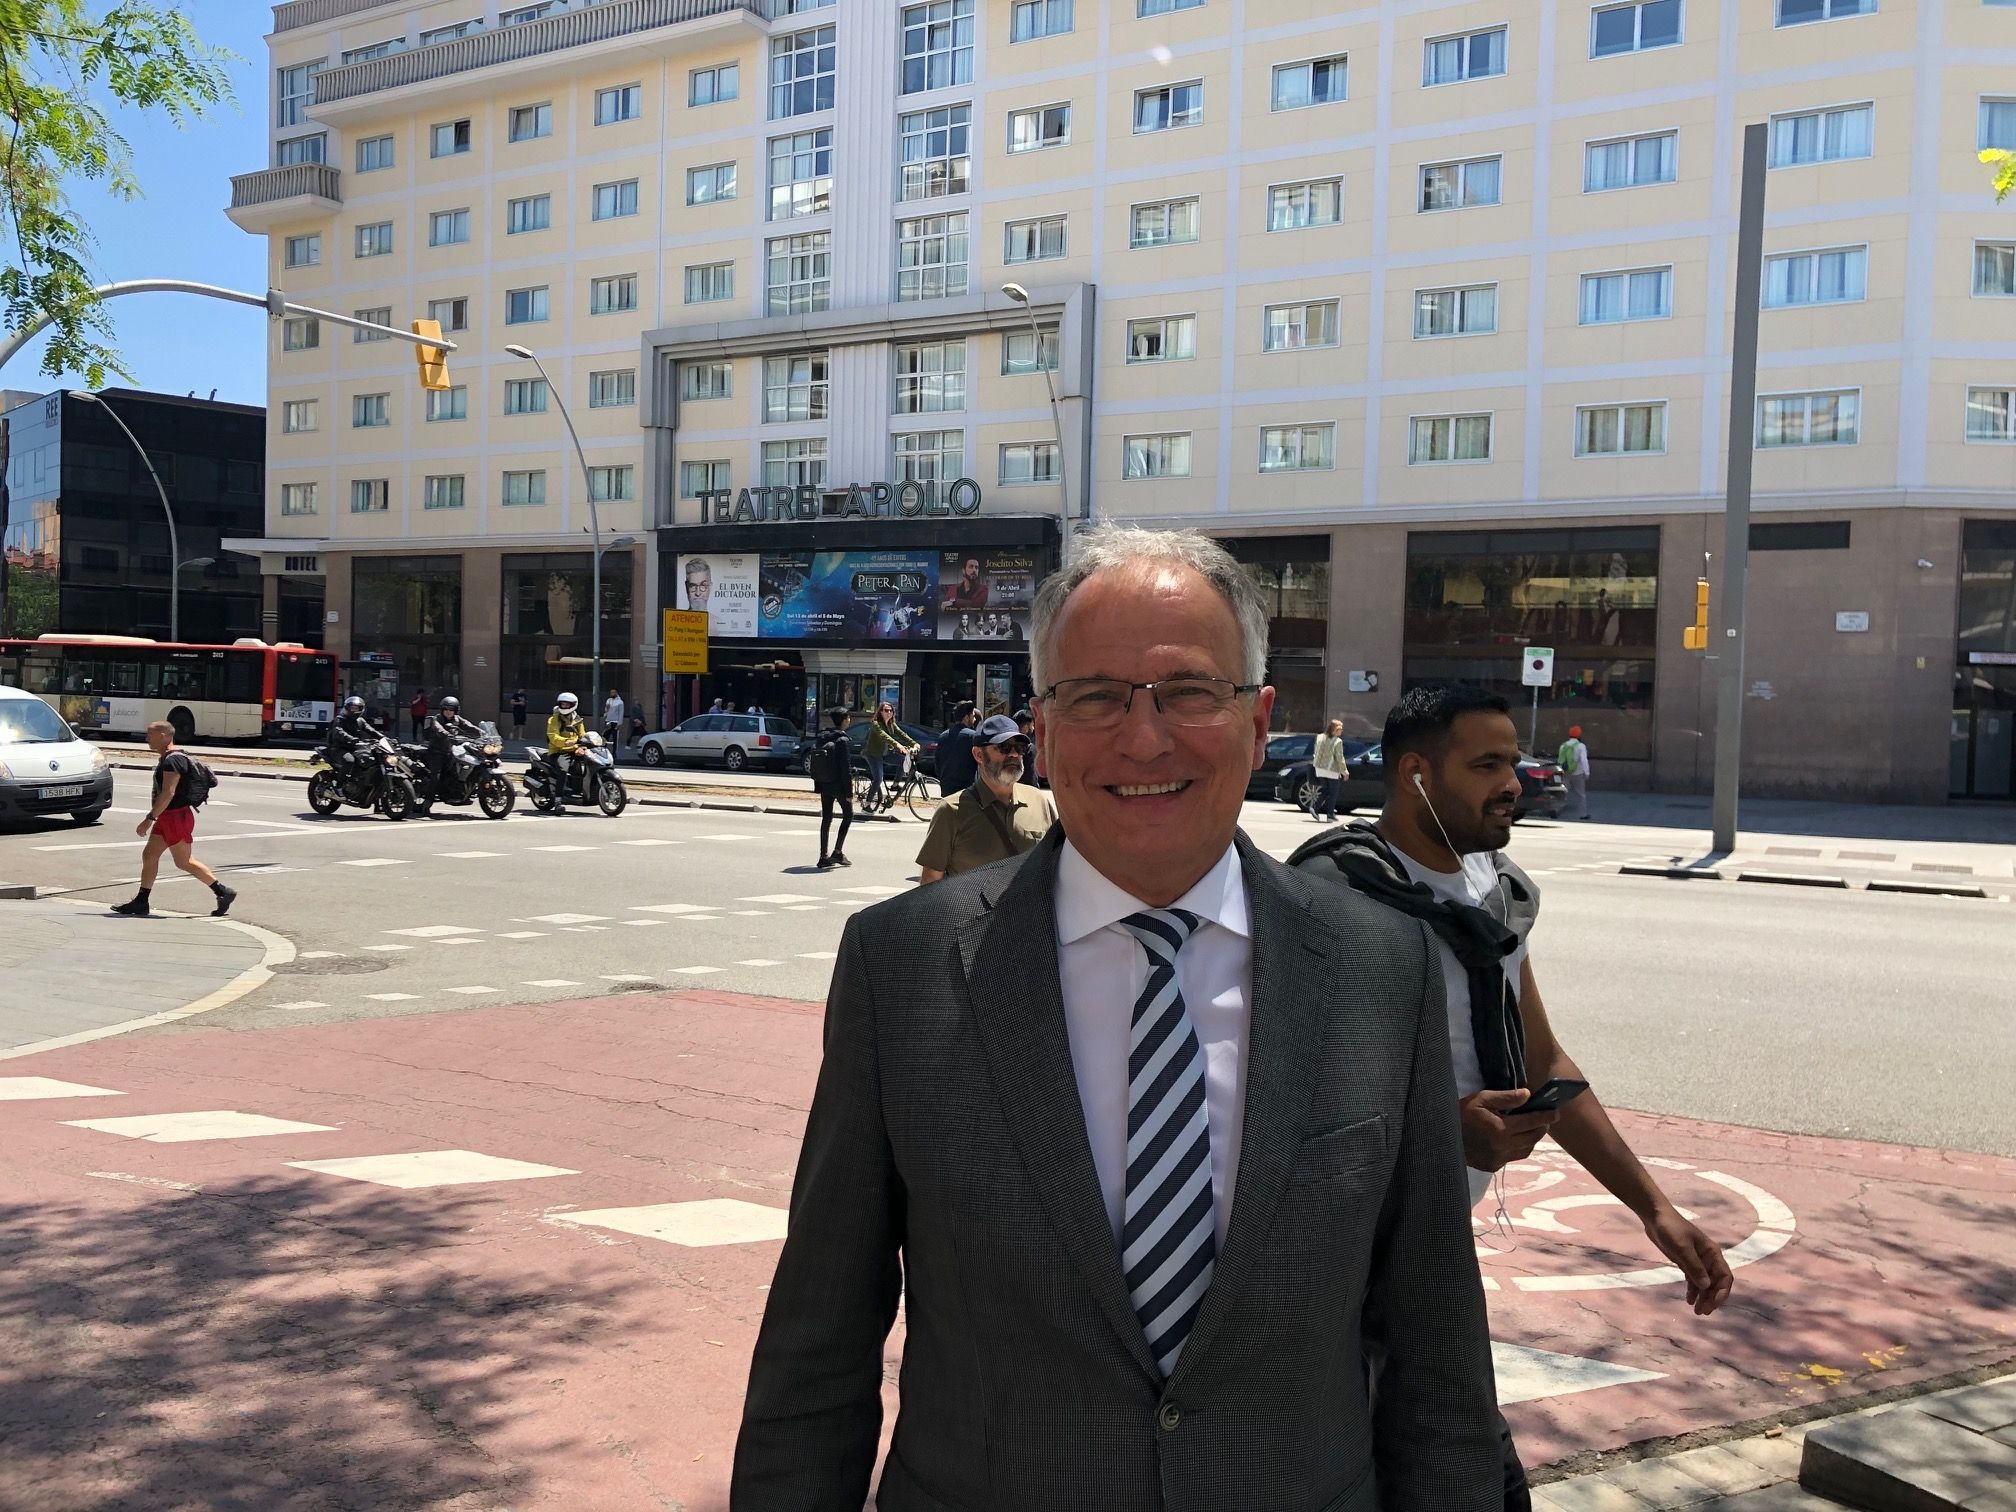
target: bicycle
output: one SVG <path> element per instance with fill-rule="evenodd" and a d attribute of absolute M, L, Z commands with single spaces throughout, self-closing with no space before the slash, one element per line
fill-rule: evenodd
<path fill-rule="evenodd" d="M 864 770 L 856 775 L 856 805 L 861 814 L 891 811 L 899 804 L 906 806 L 915 818 L 928 819 L 933 795 L 924 776 L 913 759 L 906 759 L 898 773 L 883 780 L 879 802 L 870 802 L 869 795 L 872 789 L 871 779 Z"/>

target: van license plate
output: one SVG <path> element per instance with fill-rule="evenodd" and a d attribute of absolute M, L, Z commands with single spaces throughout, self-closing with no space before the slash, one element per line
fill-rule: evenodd
<path fill-rule="evenodd" d="M 39 797 L 44 800 L 81 796 L 84 787 L 80 784 L 55 787 L 45 787 L 39 790 Z"/>

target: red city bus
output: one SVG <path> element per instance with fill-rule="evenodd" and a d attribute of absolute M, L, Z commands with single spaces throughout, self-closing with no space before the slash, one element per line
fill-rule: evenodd
<path fill-rule="evenodd" d="M 227 646 L 170 643 L 135 637 L 49 634 L 33 640 L 0 640 L 0 682 L 40 696 L 76 730 L 139 735 L 152 721 L 165 720 L 175 727 L 177 741 L 257 741 L 273 735 L 315 736 L 325 732 L 335 716 L 338 699 L 337 657 L 296 643 L 269 644 L 245 637 Z"/>

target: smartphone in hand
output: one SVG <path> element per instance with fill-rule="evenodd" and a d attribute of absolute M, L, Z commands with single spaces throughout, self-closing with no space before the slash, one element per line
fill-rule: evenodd
<path fill-rule="evenodd" d="M 1557 1112 L 1582 1093 L 1588 1089 L 1589 1083 L 1585 1080 L 1569 1078 L 1553 1078 L 1535 1091 L 1525 1103 L 1511 1108 L 1498 1110 L 1500 1118 L 1547 1112 Z"/>

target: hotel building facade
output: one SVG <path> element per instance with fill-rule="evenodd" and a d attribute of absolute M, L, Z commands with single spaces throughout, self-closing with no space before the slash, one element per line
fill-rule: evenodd
<path fill-rule="evenodd" d="M 1027 596 L 1086 518 L 1201 528 L 1225 539 L 1275 602 L 1270 664 L 1285 729 L 1337 715 L 1368 734 L 1405 685 L 1457 677 L 1496 684 L 1524 708 L 1522 648 L 1552 646 L 1558 679 L 1538 707 L 1542 748 L 1581 724 L 1605 786 L 1695 791 L 1711 772 L 1715 663 L 1681 645 L 1701 574 L 1719 586 L 1741 128 L 1770 124 L 1746 690 L 1748 790 L 1847 799 L 2010 798 L 2016 742 L 2016 205 L 1997 207 L 1977 150 L 2016 143 L 2016 5 L 1970 0 L 1409 0 L 1330 9 L 1276 0 L 551 0 L 292 0 L 274 10 L 270 166 L 233 179 L 232 219 L 269 240 L 271 281 L 298 302 L 381 320 L 439 319 L 457 344 L 447 393 L 421 391 L 409 347 L 303 319 L 272 327 L 266 533 L 252 542 L 271 578 L 321 582 L 329 647 L 480 707 L 586 686 L 590 500 L 604 546 L 607 682 L 659 703 L 658 610 L 707 603 L 711 675 L 671 685 L 674 715 L 715 694 L 783 713 L 886 697 L 933 726 L 958 695 L 1009 705 L 1026 695 Z"/>

